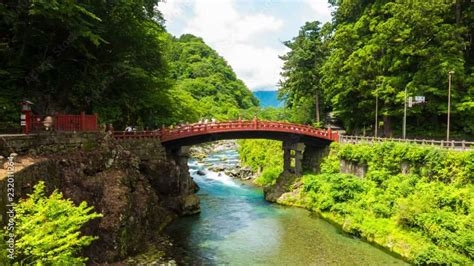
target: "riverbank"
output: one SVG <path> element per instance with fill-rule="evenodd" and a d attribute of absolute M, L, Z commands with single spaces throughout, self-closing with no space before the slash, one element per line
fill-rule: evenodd
<path fill-rule="evenodd" d="M 473 185 L 474 153 L 449 151 L 432 147 L 389 143 L 374 145 L 333 145 L 330 154 L 321 167 L 322 174 L 306 174 L 289 187 L 289 191 L 275 201 L 280 204 L 300 207 L 310 210 L 339 225 L 344 231 L 378 245 L 401 256 L 412 263 L 421 264 L 430 263 L 441 264 L 445 263 L 464 264 L 472 264 L 474 256 L 474 230 L 472 226 L 474 222 L 474 189 Z"/>

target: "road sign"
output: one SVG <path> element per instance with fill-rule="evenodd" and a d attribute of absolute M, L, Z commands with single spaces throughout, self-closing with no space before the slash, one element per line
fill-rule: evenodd
<path fill-rule="evenodd" d="M 416 104 L 420 103 L 424 103 L 425 101 L 425 97 L 423 96 L 415 96 L 415 103 L 418 103 Z"/>

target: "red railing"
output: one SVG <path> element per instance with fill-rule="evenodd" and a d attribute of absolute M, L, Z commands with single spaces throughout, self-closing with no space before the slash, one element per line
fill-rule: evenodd
<path fill-rule="evenodd" d="M 320 129 L 314 128 L 310 126 L 296 124 L 281 122 L 263 121 L 255 120 L 247 121 L 235 121 L 215 123 L 185 125 L 175 128 L 164 128 L 160 130 L 154 131 L 124 132 L 114 132 L 114 136 L 119 139 L 148 138 L 154 138 L 159 137 L 162 142 L 166 142 L 198 135 L 203 135 L 213 133 L 233 132 L 246 131 L 260 131 L 279 132 L 292 133 L 314 137 L 334 141 L 338 141 L 339 137 L 338 133 L 330 130 Z"/>
<path fill-rule="evenodd" d="M 96 114 L 92 115 L 86 115 L 84 112 L 79 115 L 58 114 L 50 115 L 53 119 L 53 123 L 52 128 L 56 131 L 74 131 L 81 132 L 86 131 L 90 132 L 98 130 L 98 120 Z M 42 131 L 45 127 L 43 122 L 46 116 L 38 115 L 32 115 L 30 122 L 32 127 L 30 127 L 33 132 Z"/>

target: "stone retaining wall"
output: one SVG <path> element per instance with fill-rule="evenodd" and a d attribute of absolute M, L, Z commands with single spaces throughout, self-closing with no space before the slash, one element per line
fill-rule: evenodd
<path fill-rule="evenodd" d="M 103 136 L 104 133 L 92 132 L 66 132 L 60 133 L 53 132 L 49 133 L 45 133 L 28 135 L 16 135 L 0 136 L 0 155 L 6 157 L 12 153 L 23 154 L 29 154 L 33 155 L 53 153 L 68 150 L 75 150 L 79 148 L 89 149 L 90 150 L 94 149 L 99 138 Z"/>

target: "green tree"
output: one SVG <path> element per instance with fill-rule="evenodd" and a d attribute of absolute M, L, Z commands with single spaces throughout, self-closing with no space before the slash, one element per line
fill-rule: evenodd
<path fill-rule="evenodd" d="M 214 117 L 218 119 L 224 119 L 234 118 L 239 113 L 239 109 L 245 109 L 257 106 L 259 101 L 256 98 L 241 80 L 236 75 L 232 69 L 222 57 L 205 43 L 201 38 L 189 34 L 185 34 L 178 38 L 172 38 L 172 43 L 168 58 L 170 65 L 171 76 L 176 82 L 175 86 L 178 91 L 184 91 L 201 103 L 193 106 L 194 112 L 199 117 Z"/>
<path fill-rule="evenodd" d="M 280 82 L 279 97 L 285 100 L 287 107 L 292 109 L 296 113 L 310 114 L 314 113 L 314 119 L 311 117 L 303 117 L 295 119 L 295 122 L 306 123 L 313 121 L 321 123 L 321 101 L 323 92 L 321 84 L 321 68 L 325 60 L 326 55 L 323 42 L 323 36 L 321 32 L 320 23 L 316 21 L 312 22 L 307 22 L 300 30 L 298 36 L 289 41 L 283 43 L 291 50 L 280 58 L 284 61 L 283 72 L 281 73 L 283 78 Z M 300 108 L 304 108 L 309 105 L 314 112 L 306 110 L 301 112 Z"/>
<path fill-rule="evenodd" d="M 89 207 L 86 202 L 82 202 L 79 206 L 74 206 L 73 202 L 67 199 L 63 199 L 62 194 L 55 190 L 48 198 L 45 194 L 45 186 L 44 182 L 40 182 L 34 188 L 34 192 L 26 199 L 21 200 L 15 207 L 16 217 L 16 228 L 15 226 L 17 262 L 28 264 L 53 264 L 57 265 L 64 264 L 82 264 L 88 259 L 77 256 L 82 248 L 89 245 L 97 237 L 81 235 L 80 228 L 89 221 L 102 216 L 103 215 L 92 212 L 93 206 Z"/>
<path fill-rule="evenodd" d="M 394 128 L 399 130 L 403 113 L 404 91 L 407 87 L 410 96 L 425 95 L 428 103 L 409 109 L 408 124 L 413 128 L 421 128 L 434 131 L 444 128 L 447 110 L 447 73 L 453 69 L 456 73 L 453 83 L 453 111 L 454 129 L 468 134 L 472 132 L 472 125 L 463 122 L 473 118 L 472 60 L 469 55 L 471 50 L 472 36 L 468 29 L 472 24 L 472 5 L 468 5 L 466 1 L 449 2 L 443 1 L 410 1 L 337 1 L 338 8 L 335 15 L 334 31 L 329 44 L 330 54 L 323 67 L 323 84 L 327 101 L 331 102 L 335 114 L 342 120 L 349 131 L 356 132 L 363 127 L 370 127 L 373 123 L 376 95 L 380 101 L 380 112 L 383 117 L 384 135 L 391 135 Z M 456 13 L 460 19 L 456 19 Z"/>
<path fill-rule="evenodd" d="M 0 67 L 0 113 L 17 113 L 16 104 L 23 98 L 27 98 L 35 102 L 34 111 L 41 114 L 57 112 L 77 113 L 81 111 L 97 112 L 102 122 L 114 122 L 117 128 L 127 124 L 142 124 L 146 126 L 156 126 L 168 117 L 170 97 L 167 92 L 170 87 L 166 63 L 164 57 L 167 41 L 167 34 L 162 24 L 163 20 L 160 13 L 155 7 L 159 0 L 107 1 L 87 1 L 55 0 L 51 1 L 34 0 L 30 1 L 1 1 L 0 6 L 0 59 L 2 63 Z M 5 123 L 14 117 L 7 116 Z"/>

